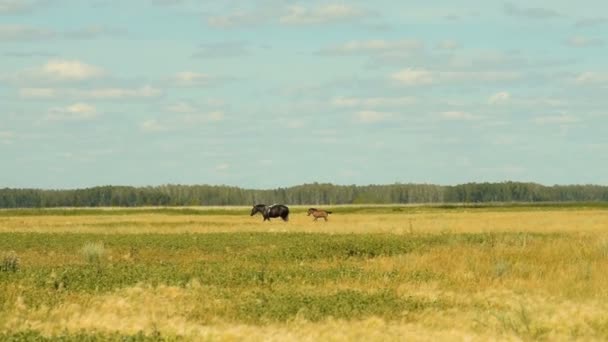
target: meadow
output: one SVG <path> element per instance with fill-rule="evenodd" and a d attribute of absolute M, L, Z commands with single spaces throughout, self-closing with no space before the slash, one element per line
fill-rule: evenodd
<path fill-rule="evenodd" d="M 207 340 L 211 341 L 366 340 L 607 340 L 608 333 L 608 206 L 595 204 L 467 206 L 334 206 L 328 222 L 313 222 L 302 207 L 293 207 L 289 222 L 263 222 L 260 216 L 249 217 L 249 207 L 195 207 L 181 208 L 0 210 L 0 340 L 60 340 L 64 341 L 129 340 Z"/>

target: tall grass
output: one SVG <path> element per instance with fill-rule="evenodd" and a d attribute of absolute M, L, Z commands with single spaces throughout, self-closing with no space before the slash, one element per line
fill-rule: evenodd
<path fill-rule="evenodd" d="M 313 223 L 304 215 L 295 215 L 289 223 L 266 222 L 243 215 L 130 215 L 127 221 L 124 216 L 8 217 L 0 223 L 0 250 L 13 249 L 20 260 L 19 272 L 0 272 L 0 340 L 56 338 L 66 340 L 143 340 L 147 339 L 234 340 L 426 340 L 603 340 L 608 339 L 607 251 L 608 232 L 604 232 L 606 211 L 543 210 L 535 212 L 462 212 L 404 213 L 385 216 L 375 213 L 337 214 L 327 223 Z"/>
<path fill-rule="evenodd" d="M 89 263 L 99 264 L 102 260 L 106 252 L 103 242 L 87 242 L 81 249 L 81 253 L 86 261 Z"/>
<path fill-rule="evenodd" d="M 4 253 L 1 258 L 2 260 L 0 266 L 0 272 L 16 272 L 19 270 L 20 266 L 20 259 L 14 251 L 10 251 L 12 252 Z"/>

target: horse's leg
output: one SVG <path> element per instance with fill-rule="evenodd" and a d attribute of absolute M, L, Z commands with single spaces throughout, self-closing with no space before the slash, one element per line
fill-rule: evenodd
<path fill-rule="evenodd" d="M 323 217 L 325 221 L 326 223 L 328 219 L 328 217 L 327 219 L 327 215 Z"/>

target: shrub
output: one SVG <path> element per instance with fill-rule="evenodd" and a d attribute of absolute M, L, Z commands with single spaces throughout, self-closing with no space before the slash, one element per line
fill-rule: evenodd
<path fill-rule="evenodd" d="M 19 270 L 20 264 L 20 260 L 19 258 L 14 251 L 5 254 L 2 259 L 2 263 L 0 266 L 0 271 L 5 272 L 15 272 Z"/>
<path fill-rule="evenodd" d="M 89 263 L 100 263 L 105 253 L 105 248 L 103 242 L 88 242 L 82 247 L 81 251 L 85 260 Z"/>

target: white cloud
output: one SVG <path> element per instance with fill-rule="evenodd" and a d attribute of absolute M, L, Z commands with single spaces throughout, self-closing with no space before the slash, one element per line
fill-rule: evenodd
<path fill-rule="evenodd" d="M 565 43 L 569 46 L 578 48 L 589 47 L 595 47 L 604 45 L 604 41 L 602 39 L 596 38 L 592 38 L 581 36 L 573 36 L 569 38 L 568 38 Z"/>
<path fill-rule="evenodd" d="M 183 71 L 185 72 L 179 72 L 175 74 L 175 79 L 181 82 L 187 83 L 192 82 L 198 81 L 202 79 L 207 79 L 208 75 L 200 73 L 188 71 Z"/>
<path fill-rule="evenodd" d="M 584 72 L 579 74 L 575 79 L 575 83 L 581 85 L 593 85 L 604 84 L 608 83 L 608 72 L 603 72 L 591 71 L 589 72 Z"/>
<path fill-rule="evenodd" d="M 479 118 L 467 112 L 459 111 L 446 111 L 441 113 L 440 112 L 440 117 L 445 120 L 464 121 L 468 121 L 477 119 Z"/>
<path fill-rule="evenodd" d="M 437 73 L 439 79 L 447 81 L 456 81 L 460 82 L 465 81 L 481 81 L 486 82 L 509 81 L 517 80 L 522 78 L 522 73 L 515 71 L 466 71 L 462 72 L 458 71 L 443 71 Z"/>
<path fill-rule="evenodd" d="M 414 69 L 408 68 L 395 73 L 391 77 L 395 80 L 404 85 L 423 85 L 432 84 L 434 81 L 433 72 L 423 69 Z"/>
<path fill-rule="evenodd" d="M 0 14 L 8 14 L 25 12 L 29 10 L 32 5 L 29 1 L 19 0 L 0 0 Z"/>
<path fill-rule="evenodd" d="M 52 88 L 21 88 L 19 91 L 19 95 L 21 98 L 32 99 L 42 99 L 46 98 L 49 99 L 57 97 L 57 90 Z"/>
<path fill-rule="evenodd" d="M 6 139 L 14 137 L 14 133 L 10 131 L 0 131 L 0 139 Z"/>
<path fill-rule="evenodd" d="M 102 88 L 85 91 L 80 91 L 81 96 L 86 98 L 99 99 L 113 99 L 136 98 L 148 98 L 157 97 L 161 95 L 162 91 L 156 88 L 147 85 L 139 88 L 134 89 L 122 88 Z"/>
<path fill-rule="evenodd" d="M 140 127 L 143 131 L 150 132 L 159 132 L 168 130 L 168 128 L 160 123 L 155 119 L 151 119 L 143 122 L 140 126 Z"/>
<path fill-rule="evenodd" d="M 338 133 L 338 131 L 334 129 L 328 129 L 322 128 L 324 129 L 316 129 L 311 132 L 313 135 L 322 136 L 330 136 L 332 137 L 337 135 Z"/>
<path fill-rule="evenodd" d="M 166 107 L 167 110 L 171 112 L 178 113 L 193 113 L 197 111 L 197 108 L 196 108 L 191 105 L 187 103 L 181 102 L 177 102 L 179 103 L 172 104 Z"/>
<path fill-rule="evenodd" d="M 13 84 L 20 85 L 46 85 L 58 83 L 79 82 L 86 81 L 101 77 L 106 73 L 103 69 L 99 67 L 74 60 L 53 59 L 41 65 L 20 70 L 0 78 L 3 78 Z"/>
<path fill-rule="evenodd" d="M 241 9 L 222 15 L 214 15 L 208 16 L 206 20 L 208 25 L 215 28 L 227 29 L 275 23 L 285 25 L 306 25 L 325 24 L 356 20 L 361 18 L 370 14 L 368 11 L 345 4 L 327 4 L 310 8 L 300 5 L 289 6 L 284 8 L 277 8 L 276 4 L 275 6 L 260 5 L 253 9 Z"/>
<path fill-rule="evenodd" d="M 175 86 L 184 87 L 208 86 L 212 82 L 212 78 L 207 74 L 190 71 L 183 71 L 176 73 L 173 77 L 173 82 Z"/>
<path fill-rule="evenodd" d="M 603 153 L 608 150 L 608 143 L 589 143 L 584 145 L 588 150 L 595 151 L 602 153 Z"/>
<path fill-rule="evenodd" d="M 225 117 L 225 113 L 221 110 L 217 110 L 207 111 L 184 102 L 177 102 L 179 103 L 172 104 L 166 107 L 166 110 L 173 113 L 182 114 L 173 121 L 179 121 L 185 124 L 198 124 L 210 122 L 216 122 L 223 121 Z M 208 105 L 213 105 L 214 102 L 208 103 Z"/>
<path fill-rule="evenodd" d="M 221 163 L 217 165 L 216 164 L 215 169 L 218 171 L 224 171 L 229 169 L 230 168 L 230 164 L 226 163 Z"/>
<path fill-rule="evenodd" d="M 55 39 L 68 39 L 73 40 L 92 39 L 107 36 L 117 36 L 125 34 L 127 30 L 102 26 L 91 26 L 65 31 L 59 31 L 51 29 L 34 27 L 22 25 L 0 25 L 0 41 L 28 42 Z M 0 6 L 0 15 L 2 14 Z"/>
<path fill-rule="evenodd" d="M 216 107 L 221 107 L 226 105 L 225 101 L 221 99 L 215 98 L 210 98 L 205 100 L 206 105 Z"/>
<path fill-rule="evenodd" d="M 558 99 L 559 98 L 541 97 L 535 97 L 537 98 L 522 99 L 518 99 L 517 103 L 525 105 L 535 106 L 552 107 L 560 107 L 568 105 L 568 101 L 562 98 Z"/>
<path fill-rule="evenodd" d="M 149 0 L 152 4 L 164 6 L 174 6 L 182 4 L 186 1 L 183 0 Z"/>
<path fill-rule="evenodd" d="M 205 111 L 199 108 L 182 102 L 166 106 L 166 110 L 172 113 L 176 113 L 157 119 L 152 119 L 144 121 L 140 126 L 143 131 L 152 132 L 173 131 L 182 130 L 195 127 L 199 127 L 202 125 L 219 122 L 225 120 L 225 112 L 221 110 L 217 110 Z"/>
<path fill-rule="evenodd" d="M 509 101 L 511 97 L 510 93 L 506 92 L 507 91 L 503 91 L 494 94 L 488 99 L 488 103 L 493 105 L 497 104 L 501 104 Z"/>
<path fill-rule="evenodd" d="M 24 58 L 37 57 L 55 57 L 56 55 L 52 53 L 43 51 L 41 50 L 35 51 L 37 50 L 33 50 L 29 51 L 11 51 L 3 53 L 2 55 L 6 57 Z"/>
<path fill-rule="evenodd" d="M 216 16 L 211 16 L 207 18 L 207 24 L 211 27 L 216 28 L 227 29 L 231 28 L 251 26 L 263 23 L 270 19 L 270 14 L 263 11 L 244 11 L 240 10 L 226 15 Z"/>
<path fill-rule="evenodd" d="M 67 39 L 83 40 L 84 39 L 92 39 L 107 36 L 113 37 L 120 36 L 124 36 L 127 32 L 126 30 L 122 29 L 96 25 L 91 26 L 63 32 L 62 36 Z"/>
<path fill-rule="evenodd" d="M 9 131 L 0 131 L 0 139 L 7 140 L 11 139 L 15 137 L 15 134 L 13 132 Z"/>
<path fill-rule="evenodd" d="M 298 129 L 304 127 L 305 127 L 306 123 L 304 120 L 298 119 L 290 119 L 285 121 L 284 120 L 284 125 L 288 128 L 294 129 Z"/>
<path fill-rule="evenodd" d="M 218 122 L 223 120 L 225 115 L 223 111 L 213 111 L 209 113 L 208 112 L 207 118 L 208 116 L 209 121 Z"/>
<path fill-rule="evenodd" d="M 247 43 L 243 42 L 227 42 L 223 42 L 200 44 L 197 51 L 193 55 L 193 57 L 198 58 L 228 58 L 239 57 L 251 54 Z"/>
<path fill-rule="evenodd" d="M 561 114 L 562 115 L 547 116 L 535 118 L 534 121 L 535 123 L 540 125 L 557 124 L 562 125 L 575 123 L 580 122 L 580 119 L 571 115 Z"/>
<path fill-rule="evenodd" d="M 351 97 L 337 97 L 331 100 L 331 105 L 338 107 L 351 108 L 356 107 L 375 108 L 394 107 L 398 107 L 407 106 L 416 102 L 415 98 L 411 97 L 371 97 L 367 98 Z"/>
<path fill-rule="evenodd" d="M 299 25 L 322 24 L 350 20 L 366 15 L 366 11 L 344 4 L 329 4 L 313 8 L 307 8 L 303 6 L 297 5 L 289 7 L 287 13 L 283 15 L 279 18 L 280 23 L 291 25 Z"/>
<path fill-rule="evenodd" d="M 202 124 L 210 122 L 216 122 L 223 121 L 225 115 L 223 111 L 214 111 L 210 112 L 195 112 L 186 114 L 176 120 L 180 120 L 182 125 L 187 126 L 197 124 Z M 175 128 L 180 128 L 176 126 L 180 124 L 175 122 L 174 123 Z"/>
<path fill-rule="evenodd" d="M 130 88 L 102 88 L 88 89 L 58 88 L 21 88 L 19 91 L 20 97 L 27 99 L 42 99 L 65 98 L 91 99 L 98 100 L 128 99 L 131 98 L 152 98 L 162 95 L 162 90 L 147 85 L 139 88 L 132 89 Z"/>
<path fill-rule="evenodd" d="M 439 49 L 446 50 L 454 50 L 460 48 L 460 46 L 456 41 L 450 40 L 445 40 L 441 42 L 437 45 L 438 50 Z"/>
<path fill-rule="evenodd" d="M 382 112 L 378 111 L 366 110 L 364 111 L 360 111 L 356 113 L 355 117 L 358 122 L 363 123 L 375 123 L 384 121 L 388 120 L 392 117 L 392 113 Z"/>
<path fill-rule="evenodd" d="M 594 27 L 600 26 L 608 24 L 608 17 L 595 17 L 591 18 L 585 18 L 578 20 L 575 24 L 575 26 L 579 28 Z"/>
<path fill-rule="evenodd" d="M 548 19 L 558 17 L 561 15 L 556 11 L 548 8 L 532 7 L 520 7 L 514 4 L 510 3 L 506 3 L 503 8 L 505 13 L 512 16 L 523 17 L 531 19 Z"/>
<path fill-rule="evenodd" d="M 51 110 L 47 117 L 48 120 L 55 121 L 86 121 L 91 120 L 97 118 L 98 114 L 97 110 L 94 106 L 84 103 L 76 103 L 69 106 L 60 108 L 55 108 Z"/>
<path fill-rule="evenodd" d="M 10 131 L 0 131 L 0 143 L 5 144 L 9 144 L 13 143 L 13 138 L 14 140 L 15 136 L 14 132 Z"/>
<path fill-rule="evenodd" d="M 392 74 L 391 78 L 399 83 L 403 85 L 426 85 L 438 83 L 453 82 L 488 82 L 511 81 L 522 78 L 522 73 L 514 71 L 435 71 L 424 69 L 417 69 L 407 68 Z"/>
<path fill-rule="evenodd" d="M 58 34 L 51 30 L 37 28 L 19 25 L 0 25 L 0 41 L 36 41 L 49 39 L 54 37 Z"/>
<path fill-rule="evenodd" d="M 47 63 L 40 69 L 40 73 L 50 78 L 60 80 L 84 80 L 99 77 L 104 73 L 102 69 L 98 67 L 83 63 L 83 62 L 72 60 L 52 60 Z"/>
<path fill-rule="evenodd" d="M 335 45 L 324 48 L 321 52 L 325 54 L 334 55 L 363 54 L 386 53 L 393 52 L 391 53 L 419 50 L 424 48 L 424 44 L 417 40 L 399 40 L 393 41 L 378 39 L 374 40 L 355 40 L 342 44 Z"/>
<path fill-rule="evenodd" d="M 516 143 L 521 143 L 521 138 L 517 136 L 508 134 L 493 134 L 490 138 L 492 144 L 497 145 L 508 146 L 518 144 Z"/>

